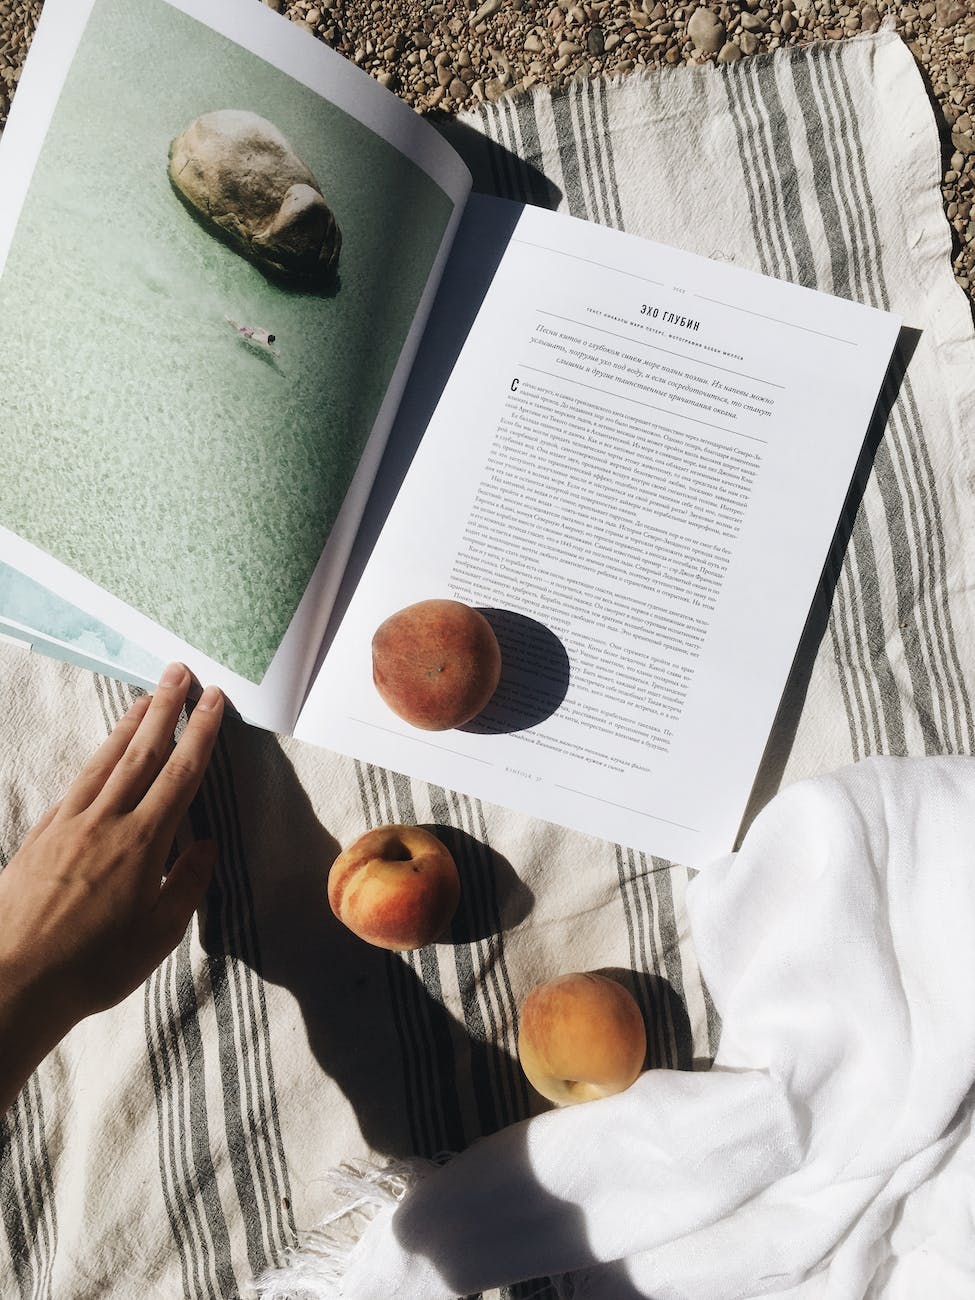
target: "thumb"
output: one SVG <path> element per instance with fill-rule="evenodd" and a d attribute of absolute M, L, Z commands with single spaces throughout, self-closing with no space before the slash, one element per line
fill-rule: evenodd
<path fill-rule="evenodd" d="M 191 918 L 203 901 L 218 855 L 216 843 L 212 840 L 203 840 L 194 843 L 179 856 L 171 867 L 161 888 L 157 902 L 152 914 L 152 924 L 161 946 L 166 944 L 164 956 L 182 939 Z"/>

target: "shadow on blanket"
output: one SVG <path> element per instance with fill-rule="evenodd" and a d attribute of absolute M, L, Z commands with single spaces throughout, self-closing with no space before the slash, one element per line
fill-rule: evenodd
<path fill-rule="evenodd" d="M 902 326 L 869 427 L 811 607 L 738 835 L 738 846 L 750 824 L 779 788 L 795 737 L 817 655 L 828 630 L 835 590 L 840 578 L 849 544 L 854 541 L 858 514 L 867 484 L 877 459 L 881 454 L 886 427 L 903 385 L 911 359 L 921 338 L 920 330 Z M 937 729 L 932 723 L 933 740 L 929 752 L 938 752 Z M 929 720 L 921 718 L 922 727 Z"/>
<path fill-rule="evenodd" d="M 463 1296 L 509 1285 L 513 1300 L 588 1295 L 587 1275 L 598 1268 L 598 1295 L 619 1300 L 645 1300 L 645 1293 L 634 1286 L 623 1262 L 599 1263 L 590 1244 L 584 1210 L 564 1200 L 537 1183 L 528 1151 L 528 1129 L 522 1124 L 506 1131 L 503 1158 L 505 1185 L 530 1190 L 531 1226 L 527 1229 L 524 1200 L 497 1195 L 484 1203 L 485 1214 L 472 1216 L 455 1212 L 463 1197 L 450 1179 L 438 1175 L 423 1198 L 407 1196 L 391 1222 L 398 1245 L 411 1256 L 426 1256 L 450 1291 Z M 531 1276 L 541 1259 L 548 1263 L 557 1289 L 549 1290 L 547 1280 Z M 503 1265 L 478 1238 L 483 1233 L 488 1240 L 504 1242 Z"/>
<path fill-rule="evenodd" d="M 222 856 L 208 897 L 202 938 L 211 962 L 211 979 L 226 978 L 234 960 L 248 964 L 263 980 L 288 990 L 298 1004 L 313 1059 L 345 1094 L 369 1147 L 395 1157 L 438 1155 L 441 1148 L 417 1150 L 406 1119 L 405 1030 L 397 1018 L 397 1007 L 409 1006 L 411 1022 L 421 1023 L 438 1061 L 437 1089 L 445 1116 L 448 1150 L 458 1150 L 472 1139 L 461 1121 L 454 1062 L 465 1059 L 485 1079 L 518 1071 L 511 1055 L 485 1041 L 472 1041 L 465 1052 L 456 1049 L 469 1038 L 469 1029 L 433 997 L 412 965 L 397 954 L 370 947 L 348 931 L 330 912 L 325 891 L 327 872 L 341 846 L 321 822 L 278 739 L 234 721 L 226 723 L 218 752 L 217 771 L 231 772 L 241 824 L 230 838 L 205 820 L 213 798 L 204 797 L 195 828 L 197 835 L 217 834 Z M 532 896 L 505 859 L 460 830 L 450 828 L 448 841 L 462 876 L 485 882 L 490 872 L 497 910 L 491 932 L 514 924 L 531 910 Z M 454 924 L 453 943 L 464 943 L 486 936 L 462 907 Z M 252 924 L 232 921 L 231 897 L 247 897 Z M 314 1081 L 301 1080 L 301 1096 L 314 1089 Z M 426 974 L 426 960 L 421 951 L 416 964 Z"/>

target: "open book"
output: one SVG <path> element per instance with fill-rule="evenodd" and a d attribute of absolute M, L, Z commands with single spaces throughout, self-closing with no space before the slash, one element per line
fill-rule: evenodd
<path fill-rule="evenodd" d="M 731 848 L 897 337 L 899 320 L 878 311 L 564 216 L 473 195 L 465 164 L 433 128 L 359 70 L 263 6 L 244 0 L 48 0 L 0 147 L 0 447 L 0 627 L 42 649 L 151 687 L 163 662 L 179 657 L 253 723 L 669 858 L 696 865 Z M 502 683 L 483 715 L 461 730 L 420 733 L 389 712 L 371 683 L 371 636 L 388 614 L 427 597 L 453 597 L 486 611 L 503 649 Z"/>

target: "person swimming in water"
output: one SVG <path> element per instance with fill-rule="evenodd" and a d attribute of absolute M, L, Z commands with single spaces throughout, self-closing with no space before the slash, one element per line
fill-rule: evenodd
<path fill-rule="evenodd" d="M 224 318 L 237 335 L 247 341 L 252 342 L 273 351 L 272 346 L 275 342 L 276 336 L 262 328 L 239 323 L 228 316 Z"/>

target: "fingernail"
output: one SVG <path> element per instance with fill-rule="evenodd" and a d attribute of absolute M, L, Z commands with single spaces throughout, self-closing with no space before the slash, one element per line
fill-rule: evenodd
<path fill-rule="evenodd" d="M 201 696 L 196 707 L 205 711 L 210 711 L 216 708 L 222 698 L 222 693 L 218 687 L 210 685 L 206 687 Z"/>
<path fill-rule="evenodd" d="M 175 662 L 168 665 L 163 672 L 159 680 L 159 686 L 166 687 L 181 685 L 184 680 L 186 675 L 186 670 L 185 665 Z"/>

